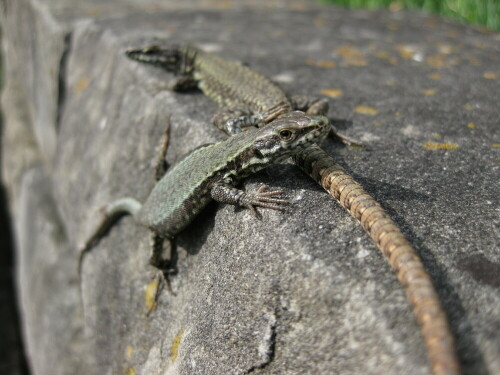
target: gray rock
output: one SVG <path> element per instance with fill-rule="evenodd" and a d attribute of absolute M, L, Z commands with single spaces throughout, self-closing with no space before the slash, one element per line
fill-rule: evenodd
<path fill-rule="evenodd" d="M 451 323 L 465 374 L 500 373 L 500 319 L 498 215 L 498 97 L 499 35 L 419 13 L 375 11 L 350 11 L 309 2 L 160 2 L 88 2 L 15 0 L 4 3 L 3 19 L 6 84 L 2 99 L 6 122 L 4 145 L 4 176 L 11 199 L 18 253 L 18 283 L 28 355 L 35 374 L 246 374 L 329 374 L 428 374 L 426 354 L 417 325 L 402 290 L 389 266 L 355 220 L 291 163 L 247 179 L 245 189 L 255 189 L 262 183 L 285 189 L 293 204 L 285 213 L 262 210 L 262 220 L 256 220 L 249 212 L 213 203 L 178 238 L 178 273 L 172 280 L 173 293 L 161 292 L 156 309 L 146 315 L 155 273 L 148 263 L 150 252 L 148 231 L 125 217 L 85 260 L 81 288 L 76 274 L 77 246 L 87 237 L 98 215 L 99 206 L 127 194 L 143 201 L 153 186 L 152 163 L 162 133 L 170 117 L 172 139 L 167 158 L 171 164 L 200 144 L 224 139 L 209 123 L 216 106 L 199 93 L 179 94 L 166 91 L 169 74 L 128 60 L 122 51 L 159 39 L 167 43 L 191 42 L 228 58 L 240 60 L 276 80 L 290 93 L 331 96 L 331 115 L 343 132 L 364 142 L 367 149 L 350 149 L 328 141 L 324 147 L 347 168 L 389 212 L 416 247 L 433 279 Z"/>

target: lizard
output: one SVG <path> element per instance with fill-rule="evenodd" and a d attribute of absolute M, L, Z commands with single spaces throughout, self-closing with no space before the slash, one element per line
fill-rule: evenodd
<path fill-rule="evenodd" d="M 160 163 L 157 167 L 156 174 L 158 181 L 143 204 L 134 198 L 128 197 L 115 200 L 102 208 L 102 217 L 89 237 L 80 248 L 78 271 L 80 276 L 85 255 L 94 248 L 120 216 L 130 214 L 140 224 L 150 229 L 153 234 L 153 255 L 151 259 L 152 265 L 167 272 L 170 265 L 164 263 L 159 254 L 159 240 L 164 239 L 171 240 L 195 218 L 198 214 L 211 200 L 249 208 L 256 214 L 255 207 L 281 210 L 289 201 L 278 197 L 284 193 L 281 189 L 268 191 L 268 186 L 263 185 L 255 192 L 246 192 L 238 189 L 234 186 L 246 177 L 273 164 L 280 163 L 302 149 L 324 138 L 330 130 L 330 121 L 324 116 L 308 116 L 299 111 L 293 111 L 273 120 L 268 126 L 249 131 L 243 132 L 218 143 L 205 145 L 193 151 L 166 173 L 159 172 Z M 165 149 L 160 153 L 164 156 Z M 167 145 L 164 141 L 163 148 Z"/>
<path fill-rule="evenodd" d="M 165 49 L 155 45 L 143 49 L 131 50 L 126 51 L 126 55 L 131 59 L 154 65 L 174 73 L 177 77 L 168 88 L 174 91 L 183 91 L 197 87 L 206 95 L 223 107 L 213 116 L 212 123 L 226 133 L 232 135 L 237 133 L 244 129 L 255 125 L 268 123 L 278 116 L 293 110 L 298 110 L 314 115 L 325 115 L 328 111 L 328 102 L 324 99 L 305 96 L 287 96 L 284 91 L 268 78 L 238 62 L 229 61 L 190 45 Z"/>
<path fill-rule="evenodd" d="M 395 223 L 376 200 L 369 195 L 336 161 L 317 145 L 313 144 L 294 154 L 294 162 L 309 175 L 332 196 L 359 222 L 378 247 L 395 272 L 405 291 L 421 329 L 421 333 L 425 342 L 431 369 L 435 375 L 457 375 L 461 373 L 453 338 L 447 318 L 431 280 L 415 250 Z M 169 88 L 178 91 L 196 87 L 221 106 L 221 110 L 213 117 L 213 123 L 227 134 L 234 135 L 251 126 L 266 126 L 273 119 L 284 115 L 294 109 L 302 110 L 311 115 L 316 114 L 327 115 L 329 103 L 325 100 L 299 96 L 290 97 L 276 84 L 267 77 L 237 62 L 229 61 L 191 45 L 168 47 L 153 45 L 145 48 L 129 50 L 125 53 L 131 59 L 156 66 L 175 74 L 177 78 Z"/>

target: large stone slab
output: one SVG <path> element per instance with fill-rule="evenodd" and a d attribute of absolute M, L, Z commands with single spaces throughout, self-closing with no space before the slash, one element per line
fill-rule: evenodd
<path fill-rule="evenodd" d="M 177 44 L 191 42 L 225 57 L 242 61 L 279 82 L 288 92 L 330 97 L 332 115 L 343 132 L 366 143 L 366 149 L 350 149 L 328 141 L 324 147 L 347 168 L 390 213 L 416 247 L 433 279 L 457 339 L 459 353 L 466 375 L 500 372 L 498 330 L 500 323 L 498 216 L 498 123 L 499 35 L 413 12 L 351 11 L 305 2 L 187 2 L 182 5 L 171 3 L 55 2 L 9 1 L 4 12 L 7 85 L 2 98 L 6 116 L 4 168 L 15 220 L 19 265 L 18 281 L 27 348 L 34 373 L 261 374 L 333 373 L 352 374 L 429 374 L 420 332 L 394 274 L 356 222 L 292 164 L 276 167 L 246 180 L 244 187 L 252 190 L 262 183 L 285 189 L 293 204 L 285 213 L 262 210 L 262 220 L 256 219 L 247 211 L 212 203 L 178 238 L 179 272 L 172 280 L 173 293 L 162 291 L 156 309 L 147 316 L 156 273 L 149 267 L 149 233 L 125 217 L 85 260 L 81 285 L 76 275 L 77 245 L 89 234 L 101 205 L 127 194 L 143 200 L 152 188 L 152 159 L 166 124 L 171 123 L 171 143 L 167 160 L 172 164 L 198 145 L 224 138 L 209 123 L 216 106 L 199 93 L 178 94 L 165 91 L 170 75 L 126 59 L 123 50 L 156 40 Z M 10 22 L 5 16 L 29 15 L 27 24 Z"/>

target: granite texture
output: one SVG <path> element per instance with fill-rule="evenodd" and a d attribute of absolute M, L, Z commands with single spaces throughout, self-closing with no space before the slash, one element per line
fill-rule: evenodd
<path fill-rule="evenodd" d="M 402 374 L 428 374 L 427 360 L 419 329 L 395 275 L 360 226 L 329 196 L 292 164 L 273 167 L 246 180 L 244 188 L 255 189 L 262 183 L 285 190 L 293 204 L 284 213 L 261 210 L 262 220 L 231 206 L 212 204 L 178 237 L 178 273 L 172 280 L 173 293 L 161 291 L 156 308 L 146 315 L 155 287 L 155 272 L 148 264 L 150 248 L 148 231 L 125 217 L 85 260 L 81 285 L 76 274 L 77 246 L 88 236 L 101 205 L 126 195 L 144 200 L 153 186 L 152 165 L 161 136 L 170 118 L 171 142 L 167 158 L 171 165 L 196 146 L 225 138 L 209 122 L 217 106 L 199 93 L 176 94 L 165 90 L 171 75 L 126 59 L 124 50 L 157 40 L 174 44 L 191 42 L 223 56 L 242 61 L 280 83 L 289 93 L 327 96 L 331 105 L 330 115 L 343 132 L 368 146 L 358 150 L 327 141 L 324 147 L 385 207 L 414 245 L 432 277 L 449 318 L 465 374 L 500 374 L 500 256 L 498 232 L 499 170 L 498 81 L 500 77 L 500 35 L 415 12 L 350 11 L 309 2 L 255 2 L 250 5 L 236 1 L 143 2 L 10 0 L 3 3 L 2 17 L 6 83 L 1 100 L 5 114 L 3 169 L 16 235 L 19 297 L 28 356 L 34 374 Z"/>

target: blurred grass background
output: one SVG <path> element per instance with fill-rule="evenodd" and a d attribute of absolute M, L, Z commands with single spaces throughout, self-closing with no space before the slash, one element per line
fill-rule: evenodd
<path fill-rule="evenodd" d="M 500 0 L 321 0 L 321 2 L 335 4 L 350 8 L 387 8 L 395 10 L 403 9 L 420 10 L 429 12 L 441 15 L 445 17 L 456 19 L 469 23 L 483 26 L 493 30 L 500 30 Z"/>

